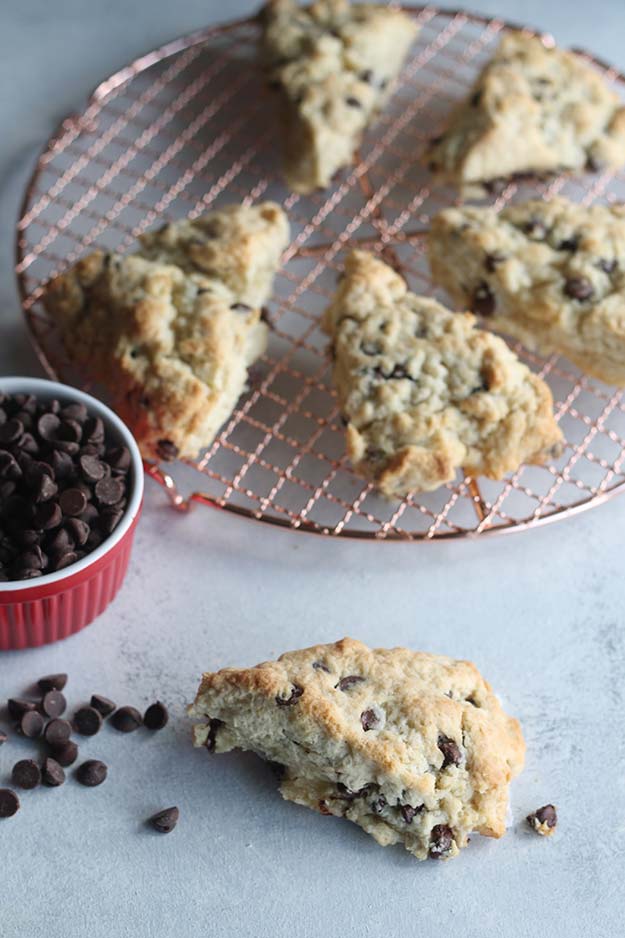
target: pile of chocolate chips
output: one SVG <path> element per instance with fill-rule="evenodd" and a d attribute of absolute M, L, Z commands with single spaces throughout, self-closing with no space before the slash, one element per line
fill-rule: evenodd
<path fill-rule="evenodd" d="M 31 579 L 67 567 L 98 547 L 115 529 L 122 517 L 127 503 L 131 457 L 127 447 L 112 445 L 107 441 L 104 424 L 99 417 L 90 416 L 82 403 L 62 403 L 57 400 L 39 400 L 32 395 L 22 394 L 9 395 L 0 392 L 0 581 Z"/>
<path fill-rule="evenodd" d="M 44 752 L 39 759 L 21 759 L 13 765 L 11 776 L 13 787 L 28 791 L 39 786 L 60 787 L 66 780 L 65 769 L 75 764 L 79 756 L 79 747 L 71 737 L 74 732 L 84 737 L 94 736 L 99 732 L 106 719 L 119 732 L 128 733 L 136 731 L 142 726 L 153 732 L 162 729 L 168 724 L 169 716 L 166 706 L 160 701 L 151 704 L 143 714 L 132 706 L 117 707 L 113 701 L 98 694 L 93 694 L 88 705 L 83 705 L 75 711 L 71 722 L 62 717 L 68 707 L 63 691 L 69 678 L 66 673 L 46 675 L 37 681 L 39 695 L 37 699 L 12 698 L 7 701 L 8 718 L 13 722 L 15 732 L 23 737 L 44 742 Z M 80 763 L 75 771 L 75 778 L 84 787 L 97 787 L 107 779 L 108 766 L 99 759 L 89 759 Z M 169 807 L 148 818 L 147 824 L 160 833 L 169 833 L 176 826 L 179 816 L 178 807 Z M 0 788 L 0 819 L 11 817 L 20 810 L 20 798 L 13 789 Z M 8 734 L 0 729 L 0 746 L 8 741 Z"/>

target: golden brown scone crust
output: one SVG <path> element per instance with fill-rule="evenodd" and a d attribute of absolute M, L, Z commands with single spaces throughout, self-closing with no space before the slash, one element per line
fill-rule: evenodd
<path fill-rule="evenodd" d="M 348 637 L 334 644 L 316 646 L 284 654 L 276 661 L 245 669 L 227 669 L 204 676 L 190 714 L 203 722 L 195 727 L 195 742 L 220 752 L 236 748 L 250 749 L 286 767 L 281 789 L 283 796 L 321 811 L 347 817 L 368 831 L 383 845 L 400 842 L 419 859 L 437 855 L 436 843 L 447 844 L 439 855 L 454 856 L 473 830 L 494 838 L 504 834 L 509 781 L 522 770 L 525 746 L 518 722 L 504 713 L 496 696 L 472 663 L 398 648 L 374 650 Z"/>

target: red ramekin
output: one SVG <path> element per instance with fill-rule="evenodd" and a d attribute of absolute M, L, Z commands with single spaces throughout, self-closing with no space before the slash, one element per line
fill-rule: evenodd
<path fill-rule="evenodd" d="M 105 609 L 115 596 L 125 578 L 136 526 L 141 512 L 144 481 L 143 464 L 136 442 L 127 427 L 109 408 L 88 394 L 63 384 L 42 379 L 14 377 L 0 377 L 0 391 L 11 394 L 27 393 L 43 400 L 56 398 L 62 402 L 79 402 L 86 406 L 90 414 L 101 418 L 105 426 L 107 437 L 114 445 L 125 445 L 131 453 L 131 466 L 128 476 L 130 491 L 124 515 L 113 532 L 99 547 L 77 562 L 62 570 L 25 581 L 0 582 L 0 651 L 36 647 L 65 638 L 81 630 Z"/>

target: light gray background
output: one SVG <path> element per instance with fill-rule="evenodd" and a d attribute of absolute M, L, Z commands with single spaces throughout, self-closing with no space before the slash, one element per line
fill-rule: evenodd
<path fill-rule="evenodd" d="M 21 692 L 39 674 L 62 669 L 72 674 L 67 696 L 78 704 L 94 690 L 142 706 L 158 695 L 170 704 L 176 717 L 163 734 L 122 737 L 110 729 L 84 744 L 83 753 L 108 761 L 111 775 L 104 787 L 87 791 L 71 781 L 62 789 L 24 793 L 21 814 L 0 824 L 0 937 L 5 938 L 183 938 L 232 935 L 276 938 L 447 935 L 462 938 L 571 938 L 622 934 L 625 917 L 625 791 L 623 579 L 625 497 L 564 523 L 516 537 L 440 545 L 359 544 L 286 533 L 201 508 L 184 518 L 167 509 L 161 491 L 150 483 L 127 584 L 111 609 L 84 633 L 54 648 L 0 655 L 0 698 Z M 383 850 L 353 826 L 281 802 L 268 771 L 252 757 L 233 755 L 212 758 L 190 748 L 183 706 L 193 695 L 201 670 L 233 664 L 252 664 L 289 648 L 337 638 L 347 633 L 373 644 L 399 644 L 474 659 L 523 722 L 528 745 L 527 769 L 513 787 L 514 827 L 500 843 L 477 839 L 454 862 L 418 864 L 399 849 Z M 0 6 L 0 370 L 4 373 L 39 373 L 20 321 L 12 274 L 13 227 L 21 194 L 37 151 L 61 116 L 79 106 L 97 81 L 144 51 L 203 24 L 250 12 L 253 3 L 206 0 L 54 0 L 3 1 Z M 562 44 L 584 45 L 623 68 L 624 0 L 500 2 L 480 3 L 480 10 L 522 20 L 553 32 Z M 545 842 L 524 830 L 521 818 L 531 809 L 553 799 L 562 818 L 555 838 Z M 141 823 L 154 809 L 176 803 L 181 809 L 180 827 L 167 838 L 144 831 Z M 0 749 L 0 784 L 29 747 L 19 741 Z"/>

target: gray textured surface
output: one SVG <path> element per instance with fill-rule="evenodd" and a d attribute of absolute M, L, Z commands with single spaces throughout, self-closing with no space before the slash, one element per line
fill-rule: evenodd
<path fill-rule="evenodd" d="M 2 867 L 0 935 L 57 938 L 190 938 L 197 935 L 290 938 L 315 935 L 362 936 L 454 935 L 465 938 L 601 937 L 622 934 L 625 824 L 625 746 L 622 725 L 625 654 L 622 563 L 625 499 L 553 527 L 504 539 L 443 545 L 368 545 L 291 535 L 203 509 L 181 518 L 166 509 L 161 493 L 150 485 L 127 585 L 111 610 L 83 634 L 52 648 L 0 656 L 0 697 L 22 691 L 34 676 L 60 668 L 70 672 L 69 699 L 78 704 L 94 690 L 140 706 L 159 695 L 171 705 L 176 717 L 162 734 L 120 737 L 110 729 L 84 744 L 84 752 L 110 762 L 110 778 L 99 790 L 85 790 L 71 780 L 63 789 L 24 793 L 20 815 L 0 824 Z M 400 644 L 474 659 L 524 725 L 528 744 L 527 770 L 513 788 L 514 829 L 499 843 L 476 840 L 451 864 L 418 864 L 398 849 L 382 850 L 356 828 L 281 802 L 269 773 L 251 757 L 232 755 L 212 759 L 190 749 L 183 705 L 192 695 L 201 670 L 256 661 L 300 645 L 335 639 L 346 632 L 372 644 Z M 23 185 L 37 150 L 61 116 L 78 105 L 97 81 L 139 53 L 191 28 L 251 9 L 245 2 L 107 0 L 87 5 L 81 0 L 6 2 L 0 14 L 0 369 L 5 373 L 38 372 L 19 319 L 11 269 L 12 227 Z M 509 2 L 481 3 L 481 8 L 548 28 L 565 44 L 585 45 L 623 67 L 623 2 Z M 527 811 L 551 799 L 559 805 L 562 825 L 551 842 L 529 835 L 518 822 Z M 142 818 L 173 802 L 182 808 L 179 829 L 161 838 L 142 829 Z M 16 741 L 0 750 L 0 776 L 30 747 Z"/>

